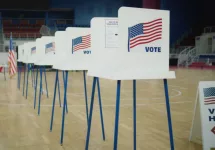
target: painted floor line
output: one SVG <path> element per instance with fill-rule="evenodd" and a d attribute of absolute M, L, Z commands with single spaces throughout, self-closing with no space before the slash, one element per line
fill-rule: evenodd
<path fill-rule="evenodd" d="M 7 106 L 33 106 L 33 104 L 20 104 L 4 103 L 0 103 L 0 105 Z M 164 103 L 147 103 L 149 104 L 145 103 L 140 103 L 136 105 L 139 106 L 144 106 L 151 105 L 155 105 L 166 104 Z M 182 101 L 178 102 L 170 102 L 170 104 L 186 103 L 193 103 L 193 101 Z M 68 107 L 85 107 L 85 105 L 68 105 Z M 104 105 L 104 104 L 101 106 L 106 107 L 113 107 L 117 106 L 115 104 L 111 105 Z M 44 104 L 40 106 L 42 107 L 52 107 L 52 105 L 50 104 L 46 104 L 44 105 Z M 120 105 L 121 107 L 126 106 L 133 106 L 133 104 L 122 104 Z M 55 105 L 56 107 L 60 105 Z M 96 106 L 100 106 L 98 105 L 93 105 Z"/>

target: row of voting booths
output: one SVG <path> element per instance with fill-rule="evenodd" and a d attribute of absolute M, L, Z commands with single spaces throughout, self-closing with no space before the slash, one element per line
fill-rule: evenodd
<path fill-rule="evenodd" d="M 18 46 L 18 63 L 25 63 L 25 69 L 24 75 L 21 75 L 22 72 L 18 68 L 18 89 L 23 83 L 23 96 L 28 97 L 28 87 L 29 73 L 32 70 L 32 79 L 34 91 L 34 98 L 32 102 L 37 110 L 38 115 L 40 115 L 41 97 L 43 94 L 53 101 L 52 110 L 50 116 L 50 130 L 52 132 L 56 99 L 58 99 L 59 103 L 62 108 L 62 117 L 60 137 L 60 144 L 63 144 L 64 136 L 64 128 L 65 116 L 68 111 L 67 103 L 70 100 L 67 97 L 67 89 L 68 85 L 73 83 L 68 78 L 70 70 L 76 70 L 83 71 L 83 81 L 84 85 L 83 92 L 85 96 L 86 112 L 87 128 L 85 149 L 89 149 L 90 135 L 93 112 L 95 90 L 99 91 L 98 92 L 99 110 L 102 129 L 102 137 L 105 142 L 105 126 L 102 108 L 102 92 L 100 92 L 100 85 L 99 78 L 116 81 L 116 102 L 113 149 L 116 150 L 118 143 L 118 136 L 120 109 L 120 93 L 122 80 L 130 80 L 134 84 L 131 88 L 133 92 L 133 148 L 137 149 L 136 136 L 136 88 L 137 80 L 152 79 L 163 79 L 168 124 L 169 134 L 170 148 L 174 150 L 174 140 L 172 127 L 171 114 L 169 99 L 167 79 L 175 79 L 175 71 L 169 71 L 169 21 L 170 15 L 169 11 L 126 7 L 121 7 L 118 12 L 118 18 L 98 17 L 92 18 L 90 24 L 90 28 L 85 28 L 69 27 L 64 31 L 57 31 L 54 36 L 43 36 L 37 39 L 33 42 L 27 42 Z M 45 66 L 51 66 L 55 72 L 54 85 L 54 96 L 49 98 Z M 86 76 L 89 76 L 93 78 L 91 95 L 87 95 Z M 60 92 L 59 81 L 59 73 L 63 72 L 63 91 Z M 59 93 L 63 94 L 64 99 L 57 98 Z M 88 98 L 90 99 L 90 104 L 86 103 Z M 66 118 L 70 120 L 75 118 Z"/>

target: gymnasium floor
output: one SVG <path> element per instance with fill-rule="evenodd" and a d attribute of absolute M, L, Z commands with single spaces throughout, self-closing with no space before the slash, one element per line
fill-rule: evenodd
<path fill-rule="evenodd" d="M 55 74 L 52 72 L 47 72 L 49 96 L 47 100 L 45 93 L 42 97 L 41 115 L 37 116 L 37 109 L 33 110 L 33 91 L 31 79 L 29 77 L 29 94 L 26 100 L 22 95 L 22 85 L 21 91 L 17 90 L 17 80 L 15 79 L 4 81 L 3 74 L 0 74 L 0 150 L 84 150 L 87 125 L 86 121 L 84 96 L 83 87 L 83 76 L 81 72 L 69 72 L 68 97 L 68 105 L 69 112 L 65 120 L 65 133 L 63 147 L 59 143 L 60 139 L 61 119 L 62 109 L 59 107 L 58 98 L 56 100 L 55 119 L 52 133 L 49 131 Z M 137 80 L 137 150 L 170 150 L 169 145 L 167 121 L 163 85 L 162 80 Z M 175 150 L 202 150 L 201 145 L 188 142 L 192 120 L 197 87 L 199 81 L 215 80 L 215 71 L 209 70 L 201 70 L 175 69 L 176 73 L 177 79 L 169 80 L 169 92 L 170 96 L 172 117 L 175 145 Z M 90 145 L 90 150 L 108 150 L 112 149 L 113 143 L 113 137 L 115 113 L 115 103 L 116 81 L 100 79 L 101 92 L 105 127 L 106 139 L 105 143 L 102 139 L 99 110 L 97 96 L 97 91 L 96 94 L 95 105 L 93 115 Z M 133 149 L 132 93 L 132 81 L 123 81 L 122 84 L 119 133 L 118 150 L 129 150 Z M 92 77 L 87 77 L 88 95 L 88 102 L 89 102 L 91 91 Z M 62 75 L 61 78 L 61 101 L 63 101 L 63 92 Z"/>

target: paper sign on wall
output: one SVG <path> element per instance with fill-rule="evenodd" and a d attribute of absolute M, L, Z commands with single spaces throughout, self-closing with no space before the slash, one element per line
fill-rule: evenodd
<path fill-rule="evenodd" d="M 203 146 L 203 149 L 206 150 L 211 150 L 211 148 L 215 148 L 215 82 L 213 81 L 200 81 L 199 84 L 197 95 L 196 103 L 195 107 L 194 114 L 193 122 L 190 137 L 190 141 L 192 141 L 201 144 L 202 142 Z"/>

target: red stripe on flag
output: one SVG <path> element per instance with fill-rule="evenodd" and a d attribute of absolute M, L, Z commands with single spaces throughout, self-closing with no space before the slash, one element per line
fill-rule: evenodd
<path fill-rule="evenodd" d="M 149 24 L 153 23 L 157 21 L 162 21 L 162 18 L 161 18 L 148 22 L 143 23 L 145 24 Z"/>
<path fill-rule="evenodd" d="M 146 44 L 157 40 L 161 39 L 161 37 L 157 37 L 159 38 L 152 39 L 148 41 L 144 41 L 146 40 L 136 43 L 133 45 L 131 46 L 130 44 L 130 48 L 132 48 L 138 45 L 142 44 Z"/>

